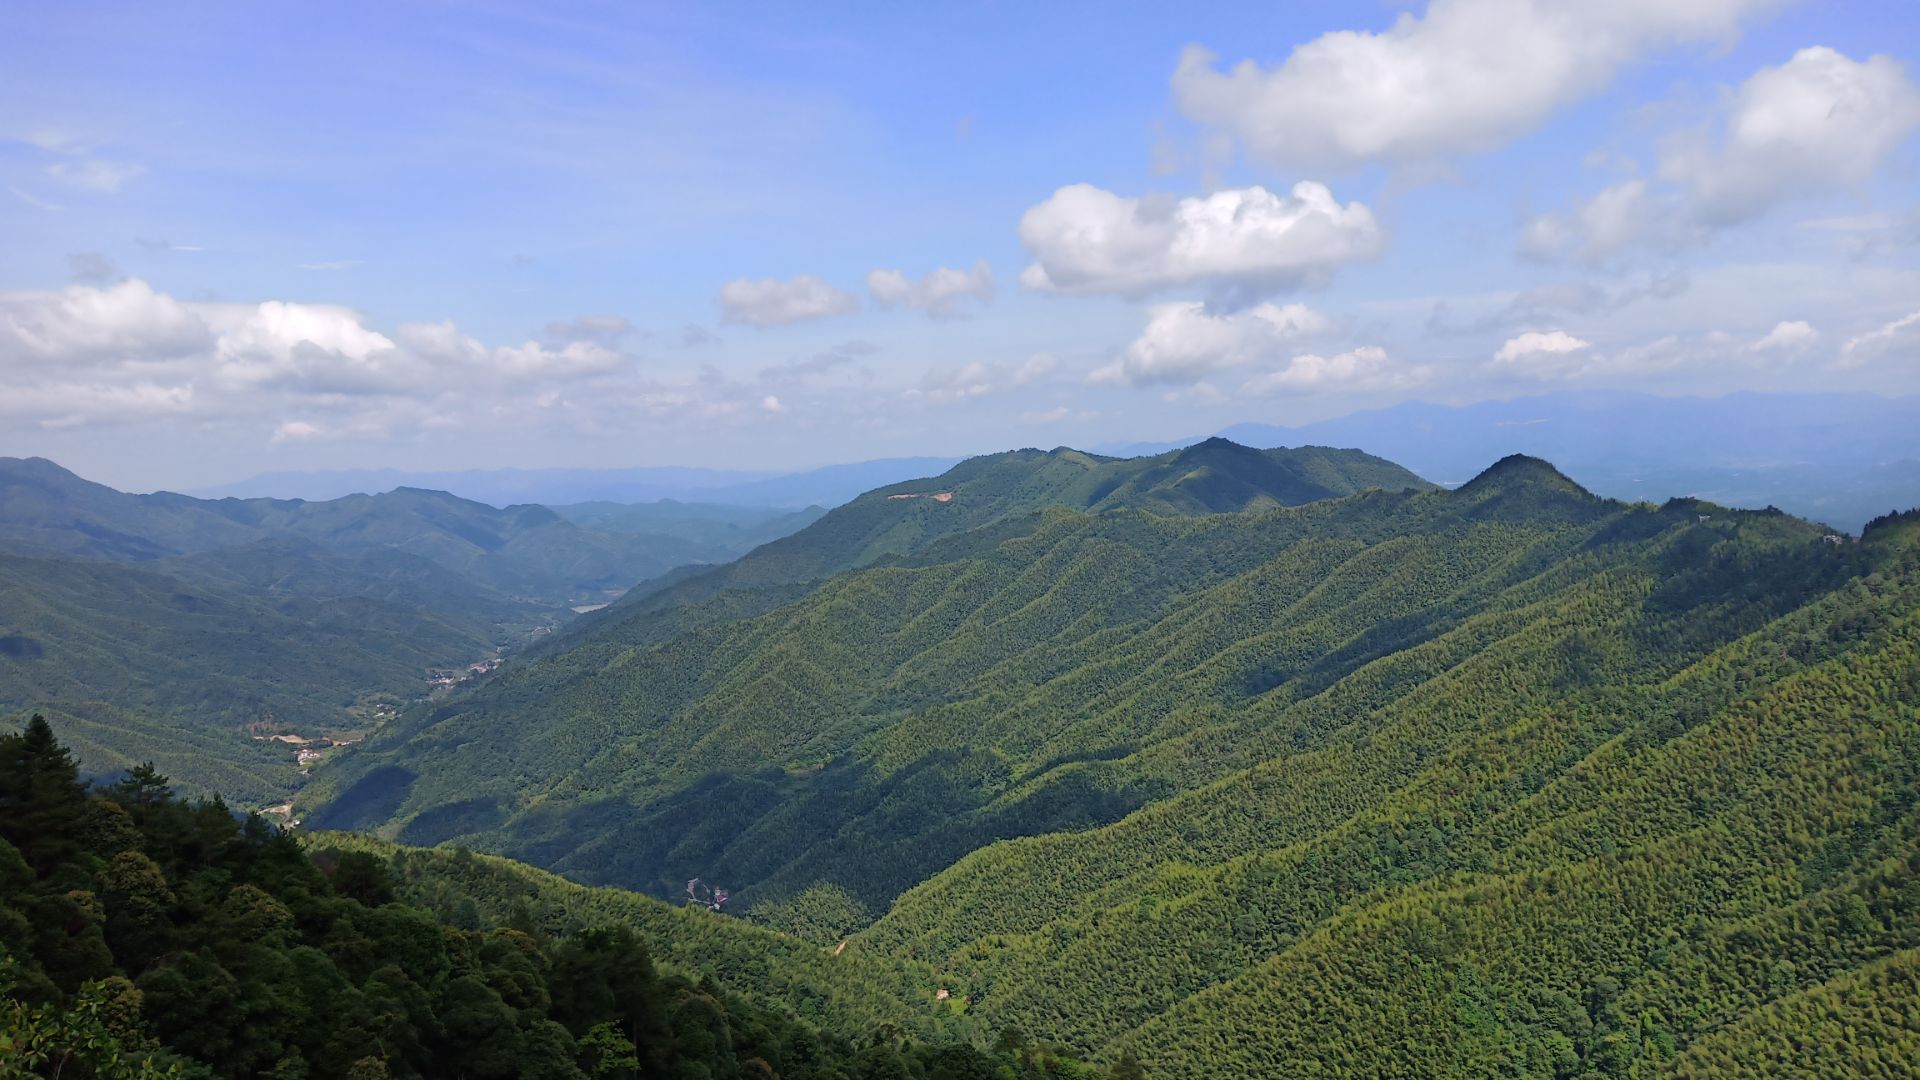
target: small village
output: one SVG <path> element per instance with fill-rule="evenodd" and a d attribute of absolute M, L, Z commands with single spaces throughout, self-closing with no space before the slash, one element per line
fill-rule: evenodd
<path fill-rule="evenodd" d="M 325 759 L 332 750 L 357 744 L 365 740 L 370 730 L 361 730 L 350 734 L 309 736 L 292 732 L 271 730 L 279 724 L 270 718 L 249 726 L 249 731 L 255 741 L 280 744 L 292 750 L 301 778 L 308 776 L 312 767 Z M 434 669 L 427 672 L 426 682 L 429 689 L 422 699 L 427 699 L 458 686 L 470 684 L 500 669 L 505 663 L 504 656 L 494 655 L 456 669 Z M 375 701 L 352 707 L 348 711 L 372 722 L 374 729 L 399 717 L 402 706 L 391 701 Z M 293 805 L 290 799 L 277 804 L 260 808 L 259 812 L 276 819 L 287 827 L 296 827 L 301 823 L 293 817 Z"/>

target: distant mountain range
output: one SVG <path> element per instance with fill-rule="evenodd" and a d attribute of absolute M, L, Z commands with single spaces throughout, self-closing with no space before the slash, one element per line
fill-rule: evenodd
<path fill-rule="evenodd" d="M 1459 483 L 1488 462 L 1516 452 L 1548 459 L 1598 494 L 1626 500 L 1690 495 L 1730 506 L 1759 509 L 1770 505 L 1855 532 L 1873 516 L 1920 501 L 1920 397 L 1887 398 L 1864 394 L 1745 393 L 1716 398 L 1669 397 L 1608 391 L 1554 393 L 1466 405 L 1409 403 L 1294 427 L 1245 422 L 1211 433 L 1252 447 L 1315 445 L 1364 448 L 1439 484 Z M 264 496 L 316 499 L 409 486 L 437 489 L 500 507 L 516 503 L 644 502 L 663 499 L 786 509 L 839 505 L 870 489 L 943 472 L 960 458 L 914 457 L 877 460 L 792 473 L 668 467 L 627 469 L 517 469 L 440 472 L 365 470 L 272 473 L 195 492 L 204 496 Z M 1153 454 L 1199 442 L 1206 434 L 1172 440 L 1114 442 L 1091 447 L 1097 452 L 1126 457 Z"/>
<path fill-rule="evenodd" d="M 1687 495 L 1741 508 L 1775 507 L 1855 532 L 1873 516 L 1920 503 L 1920 397 L 1885 398 L 1866 394 L 1735 394 L 1717 398 L 1664 397 L 1617 392 L 1570 392 L 1456 406 L 1412 402 L 1326 421 L 1290 427 L 1251 423 L 1233 425 L 1218 434 L 1251 446 L 1316 444 L 1365 447 L 1441 484 L 1458 484 L 1489 460 L 1514 452 L 1543 457 L 1600 495 L 1631 500 Z M 1099 449 L 1116 454 L 1152 453 L 1197 440 L 1111 444 Z"/>
<path fill-rule="evenodd" d="M 360 717 L 292 798 L 302 829 L 353 828 L 433 852 L 347 839 L 459 926 L 505 917 L 524 935 L 489 937 L 485 955 L 525 965 L 524 944 L 583 924 L 645 920 L 662 960 L 864 1040 L 954 1036 L 1017 1054 L 1057 1042 L 1129 1076 L 1202 1077 L 1910 1075 L 1920 983 L 1920 511 L 1878 517 L 1852 538 L 1777 510 L 1736 510 L 1695 498 L 1605 499 L 1542 458 L 1510 453 L 1437 486 L 1383 457 L 1314 445 L 1259 449 L 1212 437 L 1145 457 L 1031 449 L 974 457 L 935 476 L 886 484 L 821 514 L 667 504 L 497 508 L 417 489 L 317 503 L 119 495 L 32 460 L 0 469 L 0 705 L 54 704 L 53 724 L 92 772 L 151 757 L 188 787 L 277 800 L 294 784 L 291 746 L 250 738 L 292 718 Z M 488 674 L 380 709 L 437 657 L 485 647 L 517 581 L 573 589 L 642 537 L 731 544 L 818 517 L 724 564 L 682 567 L 504 657 Z M 572 888 L 480 856 L 478 849 L 665 898 L 729 895 L 728 917 Z M 195 863 L 181 901 L 205 907 L 233 883 Z M 719 1032 L 690 1004 L 670 1022 L 706 1046 Z M 1900 449 L 1868 424 L 1853 445 L 1867 455 Z M 340 954 L 369 976 L 381 957 L 347 941 Z M 1658 434 L 1623 426 L 1614 442 L 1657 449 Z M 859 1075 L 908 1075 L 862 1050 Z M 75 823 L 118 844 L 110 815 Z M 987 1076 L 979 1061 L 926 1075 Z"/>
<path fill-rule="evenodd" d="M 390 469 L 266 473 L 239 482 L 194 490 L 193 494 L 206 498 L 255 497 L 333 499 L 352 494 L 375 494 L 401 487 L 429 488 L 498 507 L 530 503 L 553 505 L 604 502 L 631 504 L 662 500 L 795 510 L 816 505 L 835 506 L 877 486 L 941 472 L 961 460 L 955 457 L 907 457 L 831 466 L 792 474 L 679 467 L 654 467 L 623 469 L 510 469 L 421 472 Z"/>
<path fill-rule="evenodd" d="M 53 712 L 89 767 L 99 773 L 154 760 L 188 790 L 221 793 L 251 805 L 282 801 L 299 783 L 293 744 L 262 741 L 265 735 L 346 736 L 371 726 L 378 707 L 404 705 L 428 692 L 429 680 L 516 647 L 574 617 L 567 607 L 605 603 L 634 584 L 677 567 L 724 561 L 809 522 L 820 513 L 659 503 L 641 507 L 495 507 L 416 487 L 331 500 L 203 499 L 168 493 L 129 495 L 89 481 L 43 459 L 0 459 L 0 714 L 29 709 Z"/>
<path fill-rule="evenodd" d="M 87 481 L 44 459 L 0 459 L 0 544 L 37 554 L 134 562 L 241 548 L 264 541 L 296 538 L 335 554 L 402 553 L 417 556 L 503 598 L 553 606 L 610 599 L 638 582 L 684 564 L 728 559 L 739 553 L 738 541 L 705 543 L 674 531 L 690 512 L 659 507 L 651 517 L 655 530 L 599 529 L 576 523 L 547 507 L 527 503 L 501 508 L 438 491 L 403 486 L 377 495 L 350 495 L 323 501 L 256 498 L 203 499 L 171 493 L 127 494 Z M 767 512 L 735 518 L 761 525 L 777 515 Z"/>
<path fill-rule="evenodd" d="M 482 684 L 404 714 L 318 772 L 299 800 L 309 826 L 368 830 L 406 844 L 496 851 L 576 878 L 674 897 L 694 878 L 728 890 L 738 914 L 813 941 L 821 952 L 927 966 L 985 1033 L 1016 1031 L 1112 1061 L 1132 1053 L 1153 1076 L 1772 1076 L 1723 1067 L 1805 1044 L 1824 1062 L 1879 1062 L 1911 1026 L 1920 969 L 1920 712 L 1920 513 L 1878 518 L 1857 541 L 1779 511 L 1731 509 L 1696 499 L 1607 500 L 1539 457 L 1505 455 L 1442 490 L 1380 457 L 1312 447 L 1264 451 L 1212 438 L 1146 458 L 1029 449 L 971 459 L 939 476 L 876 489 L 730 564 L 676 577 L 580 621 Z M 1843 1065 L 1775 1070 L 1784 1075 L 1896 1075 Z"/>

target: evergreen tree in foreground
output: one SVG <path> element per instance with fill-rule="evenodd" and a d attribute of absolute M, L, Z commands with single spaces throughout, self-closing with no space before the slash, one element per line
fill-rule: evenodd
<path fill-rule="evenodd" d="M 655 967 L 644 942 L 623 926 L 596 928 L 554 939 L 535 928 L 462 929 L 400 902 L 386 861 L 362 851 L 309 851 L 253 814 L 240 819 L 218 800 L 190 803 L 172 796 L 165 777 L 144 766 L 111 787 L 89 790 L 46 721 L 36 716 L 20 734 L 0 736 L 0 1080 L 19 1077 L 519 1078 L 687 1077 L 697 1080 L 956 1080 L 1054 1077 L 1092 1079 L 1108 1075 L 1060 1053 L 1006 1040 L 991 1054 L 968 1044 L 918 1045 L 888 1031 L 861 1042 L 835 1037 Z"/>

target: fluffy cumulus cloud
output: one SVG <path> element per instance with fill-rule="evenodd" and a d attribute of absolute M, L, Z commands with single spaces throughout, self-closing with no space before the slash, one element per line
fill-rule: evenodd
<path fill-rule="evenodd" d="M 968 300 L 984 305 L 991 300 L 995 289 L 995 279 L 988 264 L 983 259 L 966 271 L 943 267 L 931 271 L 916 280 L 895 269 L 877 269 L 867 275 L 866 284 L 875 302 L 884 307 L 904 306 L 938 317 L 949 317 L 959 314 Z"/>
<path fill-rule="evenodd" d="M 1382 231 L 1370 210 L 1356 201 L 1341 205 L 1325 185 L 1303 181 L 1285 195 L 1257 186 L 1186 198 L 1126 197 L 1086 184 L 1066 186 L 1022 216 L 1018 235 L 1035 259 L 1020 275 L 1023 285 L 1046 292 L 1144 295 L 1175 286 L 1206 283 L 1227 296 L 1257 296 L 1323 282 L 1340 267 L 1378 255 L 1383 245 Z"/>
<path fill-rule="evenodd" d="M 1091 373 L 1090 381 L 1131 385 L 1190 385 L 1221 369 L 1268 362 L 1284 354 L 1287 347 L 1303 338 L 1332 331 L 1332 320 L 1301 304 L 1262 304 L 1243 312 L 1211 311 L 1199 301 L 1158 305 L 1150 310 L 1148 325 L 1114 362 Z"/>
<path fill-rule="evenodd" d="M 1286 393 L 1299 394 L 1332 391 L 1371 391 L 1408 388 L 1426 381 L 1431 372 L 1425 366 L 1402 369 L 1394 368 L 1385 349 L 1378 346 L 1363 346 L 1331 356 L 1308 353 L 1294 356 L 1280 367 L 1252 378 L 1242 388 L 1246 394 L 1269 395 Z"/>
<path fill-rule="evenodd" d="M 1175 101 L 1190 118 L 1238 138 L 1253 156 L 1283 167 L 1351 168 L 1369 163 L 1417 161 L 1492 147 L 1532 129 L 1554 111 L 1604 87 L 1622 67 L 1663 46 L 1728 39 L 1747 15 L 1775 5 L 1775 0 L 1619 0 L 1589 3 L 1558 0 L 1433 0 L 1422 14 L 1404 13 L 1385 32 L 1331 32 L 1295 48 L 1286 60 L 1270 68 L 1248 61 L 1221 70 L 1213 54 L 1196 46 L 1185 51 L 1171 80 Z"/>
<path fill-rule="evenodd" d="M 1701 239 L 1720 229 L 1753 220 L 1785 201 L 1843 189 L 1866 181 L 1920 125 L 1920 94 L 1899 63 L 1886 55 L 1856 61 L 1828 47 L 1801 49 L 1785 64 L 1760 70 L 1724 98 L 1721 114 L 1710 125 L 1670 137 L 1663 145 L 1655 178 L 1635 177 L 1615 183 L 1564 213 L 1538 216 L 1527 224 L 1520 245 L 1522 253 L 1534 257 L 1570 256 L 1601 262 L 1638 242 L 1669 246 Z"/>
<path fill-rule="evenodd" d="M 757 280 L 739 279 L 727 282 L 721 290 L 720 298 L 725 320 L 764 328 L 851 313 L 860 306 L 857 297 L 815 276 L 802 274 L 786 281 L 770 278 Z"/>
<path fill-rule="evenodd" d="M 1760 352 L 1791 353 L 1803 351 L 1814 345 L 1819 339 L 1818 331 L 1805 320 L 1780 321 L 1766 334 L 1753 343 L 1752 348 Z"/>
<path fill-rule="evenodd" d="M 1538 364 L 1542 361 L 1553 362 L 1554 358 L 1561 357 L 1590 348 L 1591 342 L 1578 338 L 1562 330 L 1553 330 L 1548 332 L 1529 331 L 1508 339 L 1494 354 L 1494 363 L 1502 365 Z"/>
<path fill-rule="evenodd" d="M 1782 320 L 1763 333 L 1737 333 L 1721 330 L 1663 334 L 1643 341 L 1604 347 L 1559 330 L 1524 333 L 1509 339 L 1494 355 L 1487 371 L 1496 377 L 1546 381 L 1612 383 L 1644 390 L 1656 382 L 1706 388 L 1736 377 L 1737 385 L 1752 386 L 1759 377 L 1783 378 L 1808 388 L 1830 388 L 1833 380 L 1878 359 L 1904 352 L 1920 356 L 1920 311 L 1855 337 L 1838 351 L 1824 347 L 1822 335 L 1809 321 Z"/>
<path fill-rule="evenodd" d="M 1785 197 L 1864 181 L 1920 124 L 1920 94 L 1897 61 L 1883 54 L 1857 62 L 1828 47 L 1803 48 L 1782 66 L 1762 69 L 1739 87 L 1730 104 L 1720 140 L 1699 136 L 1675 140 L 1661 159 L 1661 177 L 1689 191 L 1695 215 L 1707 224 L 1726 224 L 1750 219 Z"/>
<path fill-rule="evenodd" d="M 273 434 L 277 441 L 301 441 L 330 432 L 371 430 L 379 421 L 454 394 L 512 397 L 531 384 L 559 385 L 609 375 L 629 365 L 626 358 L 592 339 L 486 347 L 447 322 L 400 325 L 391 336 L 368 326 L 358 312 L 341 306 L 272 300 L 254 304 L 180 301 L 135 278 L 106 286 L 75 285 L 60 291 L 0 294 L 0 394 L 6 414 L 60 427 L 185 413 L 204 418 L 261 418 L 292 413 Z M 305 413 L 318 410 L 338 414 L 325 426 Z"/>
<path fill-rule="evenodd" d="M 55 293 L 20 293 L 0 295 L 0 363 L 22 363 L 35 358 L 76 366 L 129 356 L 152 361 L 191 354 L 210 347 L 216 338 L 206 320 L 183 304 L 135 279 L 104 288 L 76 285 Z"/>

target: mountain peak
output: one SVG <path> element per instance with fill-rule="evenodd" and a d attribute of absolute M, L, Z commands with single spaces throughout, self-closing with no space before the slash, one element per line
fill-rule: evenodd
<path fill-rule="evenodd" d="M 1592 494 L 1545 460 L 1523 454 L 1511 454 L 1497 461 L 1458 489 L 1462 493 L 1470 494 L 1518 489 L 1550 490 L 1592 498 Z"/>
<path fill-rule="evenodd" d="M 1259 453 L 1250 447 L 1221 436 L 1216 435 L 1193 444 L 1180 451 L 1181 456 L 1226 452 Z"/>

